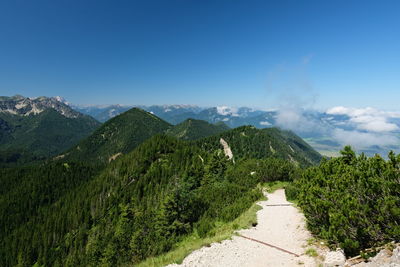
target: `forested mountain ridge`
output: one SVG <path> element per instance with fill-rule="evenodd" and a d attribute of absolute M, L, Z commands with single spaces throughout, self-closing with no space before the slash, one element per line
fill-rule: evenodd
<path fill-rule="evenodd" d="M 276 128 L 257 129 L 252 126 L 243 126 L 222 133 L 217 135 L 206 138 L 196 141 L 197 144 L 206 150 L 213 150 L 221 146 L 220 141 L 221 138 L 227 142 L 233 153 L 234 158 L 238 159 L 243 158 L 261 158 L 272 157 L 284 159 L 303 166 L 309 166 L 317 163 L 321 160 L 322 156 L 294 133 Z"/>
<path fill-rule="evenodd" d="M 91 116 L 102 122 L 105 122 L 110 119 L 130 109 L 135 107 L 140 108 L 149 112 L 155 115 L 172 124 L 178 124 L 191 117 L 198 119 L 196 114 L 204 109 L 197 106 L 189 105 L 153 105 L 149 106 L 139 105 L 120 105 L 116 104 L 116 105 L 85 106 L 71 105 L 71 107 L 80 112 Z"/>
<path fill-rule="evenodd" d="M 154 256 L 167 251 L 177 242 L 185 236 L 194 232 L 203 237 L 211 234 L 217 222 L 230 222 L 252 205 L 262 194 L 256 187 L 257 183 L 278 179 L 291 179 L 295 166 L 288 161 L 273 159 L 242 159 L 235 164 L 224 156 L 220 148 L 210 151 L 206 151 L 190 142 L 181 141 L 173 137 L 156 135 L 143 143 L 131 152 L 110 163 L 100 174 L 83 181 L 74 189 L 59 196 L 55 201 L 43 206 L 28 220 L 14 228 L 8 228 L 7 235 L 2 236 L 0 255 L 2 265 L 11 266 L 19 263 L 23 265 L 41 264 L 60 266 L 97 266 L 103 264 L 114 266 L 125 264 L 134 264 L 150 256 Z M 70 163 L 56 163 L 62 173 L 68 172 Z M 13 217 L 9 220 L 20 220 L 25 218 Z M 263 172 L 268 169 L 275 173 Z M 279 174 L 274 172 L 279 169 Z"/>
<path fill-rule="evenodd" d="M 174 126 L 166 122 L 154 115 L 148 112 L 138 108 L 133 108 L 107 121 L 90 136 L 81 142 L 74 148 L 64 154 L 68 159 L 93 160 L 104 162 L 109 162 L 119 156 L 129 152 L 142 142 L 156 134 L 165 134 L 176 137 L 183 140 L 202 140 L 196 143 L 208 148 L 216 149 L 221 148 L 220 138 L 225 138 L 229 145 L 232 139 L 234 144 L 233 149 L 237 158 L 255 158 L 276 157 L 288 160 L 304 165 L 308 165 L 316 163 L 321 159 L 321 155 L 313 149 L 304 141 L 293 133 L 275 128 L 257 129 L 251 126 L 245 126 L 230 130 L 224 123 L 212 124 L 199 120 L 189 119 L 179 124 Z"/>
<path fill-rule="evenodd" d="M 295 120 L 291 123 L 285 120 L 286 109 L 280 110 L 279 109 L 263 110 L 246 107 L 232 107 L 226 106 L 204 107 L 200 107 L 188 105 L 155 105 L 151 106 L 138 106 L 141 108 L 155 115 L 172 124 L 178 124 L 189 118 L 206 121 L 213 124 L 221 121 L 231 128 L 234 128 L 247 125 L 252 125 L 258 128 L 280 127 L 290 129 L 302 138 L 306 139 L 312 147 L 322 154 L 329 156 L 333 155 L 338 156 L 338 152 L 344 145 L 351 144 L 356 147 L 358 152 L 363 152 L 370 156 L 377 154 L 387 154 L 388 151 L 392 150 L 397 152 L 400 151 L 400 142 L 396 142 L 398 134 L 400 131 L 400 121 L 398 112 L 390 112 L 369 108 L 362 108 L 358 109 L 342 107 L 335 107 L 322 111 L 307 109 L 297 109 L 293 110 L 297 115 Z M 358 142 L 358 139 L 351 139 L 347 140 L 346 134 L 351 135 L 354 131 L 364 130 L 373 136 L 375 131 L 371 126 L 383 119 L 390 125 L 394 132 L 389 135 L 391 142 Z M 85 109 L 77 109 L 86 114 L 92 115 L 101 121 L 105 121 L 110 118 L 129 108 L 129 106 L 112 105 L 110 106 L 92 106 Z M 357 118 L 360 115 L 363 119 Z M 362 136 L 362 131 L 358 134 Z"/>
<path fill-rule="evenodd" d="M 179 138 L 186 139 L 192 139 L 206 137 L 222 131 L 225 127 L 221 125 L 217 126 L 198 121 L 191 123 L 184 122 L 179 125 L 173 126 L 153 115 L 138 108 L 134 108 L 125 112 L 112 119 L 88 137 L 101 124 L 90 117 L 74 110 L 60 98 L 50 97 L 27 98 L 18 95 L 11 97 L 0 97 L 0 164 L 15 162 L 23 163 L 47 158 L 64 151 L 80 141 L 77 147 L 59 156 L 80 159 L 86 159 L 91 158 L 106 162 L 132 150 L 139 144 L 151 136 L 168 131 L 171 136 L 180 135 Z M 117 111 L 128 109 L 116 105 Z M 87 140 L 81 140 L 87 136 Z"/>
<path fill-rule="evenodd" d="M 63 154 L 66 158 L 75 160 L 79 159 L 100 161 L 104 163 L 109 162 L 119 156 L 128 153 L 145 140 L 157 134 L 165 134 L 176 137 L 183 140 L 194 140 L 210 136 L 230 129 L 225 125 L 220 123 L 215 125 L 208 123 L 204 121 L 189 119 L 177 125 L 172 125 L 152 114 L 139 108 L 133 108 L 113 118 L 106 122 L 100 127 L 90 136 L 80 142 L 77 146 Z"/>
<path fill-rule="evenodd" d="M 144 141 L 154 135 L 163 133 L 172 126 L 170 124 L 150 113 L 138 108 L 133 108 L 109 120 L 100 127 L 90 136 L 83 140 L 76 146 L 64 154 L 65 158 L 76 160 L 92 160 L 99 161 L 104 163 L 109 162 L 122 154 L 125 154 L 131 151 Z"/>
<path fill-rule="evenodd" d="M 192 119 L 188 119 L 183 122 L 174 126 L 167 130 L 166 134 L 169 135 L 174 136 L 180 139 L 185 140 L 194 140 L 214 135 L 218 134 L 225 131 L 231 129 L 223 123 L 215 124 L 211 124 L 205 121 Z"/>

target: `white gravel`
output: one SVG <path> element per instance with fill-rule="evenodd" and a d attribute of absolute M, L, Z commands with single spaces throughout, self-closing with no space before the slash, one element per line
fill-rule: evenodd
<path fill-rule="evenodd" d="M 170 267 L 184 266 L 185 267 L 206 267 L 216 266 L 220 267 L 231 266 L 249 267 L 268 266 L 274 267 L 281 266 L 317 266 L 315 258 L 304 255 L 307 245 L 307 241 L 311 236 L 309 232 L 305 229 L 305 220 L 303 215 L 294 206 L 266 206 L 273 204 L 289 204 L 286 199 L 284 191 L 282 189 L 267 195 L 268 201 L 262 201 L 258 203 L 263 209 L 257 212 L 258 225 L 250 229 L 238 231 L 239 234 L 265 242 L 295 253 L 302 256 L 298 257 L 238 236 L 234 236 L 231 240 L 226 240 L 220 243 L 214 243 L 209 247 L 204 247 L 193 252 L 185 258 L 181 265 L 176 264 L 168 265 Z"/>

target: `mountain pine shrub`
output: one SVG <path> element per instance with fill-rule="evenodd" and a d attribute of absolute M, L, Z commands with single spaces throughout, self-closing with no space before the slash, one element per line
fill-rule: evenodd
<path fill-rule="evenodd" d="M 390 152 L 387 161 L 378 155 L 369 158 L 362 154 L 357 156 L 348 145 L 342 152 L 340 157 L 322 161 L 319 166 L 307 169 L 300 178 L 295 181 L 293 186 L 289 186 L 286 190 L 288 198 L 296 198 L 307 219 L 309 229 L 318 236 L 329 241 L 332 246 L 342 247 L 348 256 L 359 254 L 360 250 L 379 245 L 387 242 L 400 240 L 400 156 Z"/>

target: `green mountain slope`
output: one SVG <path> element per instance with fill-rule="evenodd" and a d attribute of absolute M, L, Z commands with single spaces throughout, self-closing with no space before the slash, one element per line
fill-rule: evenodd
<path fill-rule="evenodd" d="M 13 168 L 0 168 L 0 181 L 1 185 L 0 192 L 0 227 L 0 236 L 7 236 L 16 228 L 38 215 L 39 212 L 54 203 L 65 194 L 74 191 L 76 187 L 80 186 L 92 178 L 95 174 L 99 172 L 99 166 L 94 166 L 84 163 L 72 163 L 51 162 L 47 163 Z"/>
<path fill-rule="evenodd" d="M 41 208 L 23 224 L 16 225 L 0 238 L 0 262 L 2 266 L 13 266 L 18 262 L 27 265 L 32 265 L 36 262 L 50 266 L 98 266 L 104 264 L 115 266 L 126 264 L 134 264 L 150 256 L 157 255 L 171 249 L 173 245 L 195 230 L 202 236 L 206 236 L 213 228 L 217 221 L 229 222 L 238 216 L 261 197 L 261 192 L 254 187 L 258 181 L 246 170 L 247 175 L 236 175 L 238 166 L 229 161 L 220 153 L 208 153 L 188 142 L 180 141 L 175 138 L 157 135 L 146 141 L 134 150 L 108 165 L 99 175 L 61 196 L 57 201 Z M 63 174 L 69 170 L 73 172 L 79 171 L 73 166 L 68 169 L 62 165 L 56 165 L 55 172 Z M 0 207 L 6 210 L 3 214 L 13 212 L 5 205 Z M 8 221 L 24 219 L 19 216 L 12 216 Z M 229 170 L 229 175 L 224 174 Z"/>
<path fill-rule="evenodd" d="M 138 108 L 133 108 L 107 121 L 90 136 L 81 142 L 75 147 L 66 153 L 66 157 L 69 159 L 82 160 L 92 160 L 104 162 L 108 162 L 122 154 L 126 154 L 132 150 L 145 140 L 157 134 L 163 133 L 172 126 L 170 124 L 157 117 L 152 114 Z"/>
<path fill-rule="evenodd" d="M 247 158 L 254 158 L 259 159 L 269 157 L 281 158 L 303 166 L 307 166 L 315 164 L 321 160 L 322 156 L 299 137 L 293 133 L 275 128 L 257 129 L 252 126 L 242 126 L 223 133 L 196 141 L 197 144 L 207 151 L 211 151 L 221 147 L 220 139 L 225 140 L 233 153 L 234 159 Z"/>
<path fill-rule="evenodd" d="M 183 122 L 174 126 L 166 132 L 167 135 L 174 136 L 180 139 L 185 140 L 194 140 L 214 135 L 218 134 L 225 131 L 231 129 L 223 123 L 215 124 L 211 124 L 205 121 L 192 119 L 188 119 Z"/>
<path fill-rule="evenodd" d="M 108 121 L 91 135 L 57 160 L 33 166 L 0 169 L 0 181 L 3 187 L 0 191 L 0 217 L 5 218 L 0 225 L 0 266 L 31 266 L 36 263 L 47 266 L 111 266 L 132 265 L 150 257 L 169 251 L 181 240 L 192 235 L 197 238 L 212 235 L 216 225 L 231 222 L 262 196 L 257 184 L 280 179 L 291 180 L 298 172 L 296 165 L 307 165 L 321 157 L 305 143 L 292 133 L 275 129 L 258 130 L 253 127 L 241 127 L 195 141 L 186 141 L 162 134 L 171 131 L 171 125 L 151 114 L 140 109 L 134 108 Z M 210 127 L 202 122 L 187 122 L 181 129 L 188 129 L 198 136 L 205 134 Z M 222 151 L 221 137 L 231 146 L 236 161 L 227 160 Z M 108 164 L 110 157 L 118 153 L 124 154 Z"/>
<path fill-rule="evenodd" d="M 50 108 L 36 115 L 32 114 L 26 116 L 0 112 L 0 159 L 3 163 L 28 160 L 28 158 L 44 158 L 53 156 L 61 152 L 78 143 L 82 138 L 87 137 L 101 124 L 89 116 L 83 115 L 76 117 L 65 117 L 55 110 Z"/>

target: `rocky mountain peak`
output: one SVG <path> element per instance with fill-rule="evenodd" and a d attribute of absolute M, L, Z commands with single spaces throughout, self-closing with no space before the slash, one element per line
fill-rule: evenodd
<path fill-rule="evenodd" d="M 20 95 L 16 95 L 11 97 L 0 97 L 0 112 L 23 116 L 36 115 L 41 113 L 46 110 L 51 108 L 55 110 L 65 117 L 70 118 L 77 118 L 83 115 L 69 107 L 64 99 L 60 97 L 48 97 L 40 96 L 42 97 L 33 98 L 25 97 Z"/>

